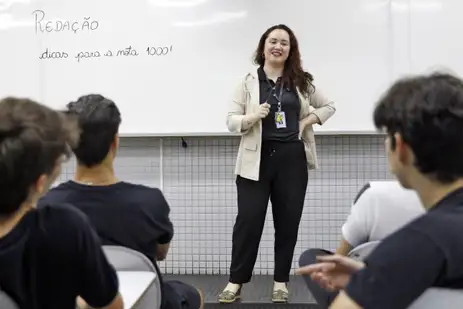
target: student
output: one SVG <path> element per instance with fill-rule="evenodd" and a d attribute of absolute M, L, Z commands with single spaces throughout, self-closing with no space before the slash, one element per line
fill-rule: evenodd
<path fill-rule="evenodd" d="M 385 144 L 390 168 L 402 186 L 415 190 L 427 212 L 383 240 L 367 258 L 365 262 L 357 262 L 340 255 L 319 257 L 319 263 L 301 268 L 298 273 L 310 275 L 325 288 L 342 290 L 329 308 L 333 309 L 386 308 L 405 309 L 424 292 L 429 288 L 434 287 L 453 289 L 463 289 L 463 118 L 463 81 L 447 74 L 434 74 L 403 79 L 396 82 L 387 92 L 376 107 L 374 113 L 374 124 L 387 133 Z"/>
<path fill-rule="evenodd" d="M 354 248 L 365 243 L 375 241 L 379 241 L 383 239 L 405 225 L 425 212 L 415 191 L 403 188 L 397 181 L 371 181 L 364 185 L 355 198 L 351 208 L 351 212 L 346 221 L 342 227 L 342 237 L 335 254 L 346 255 Z M 320 308 L 328 308 L 332 301 L 339 293 L 329 291 L 320 287 L 317 282 L 312 281 L 310 276 L 303 276 L 307 286 Z M 322 255 L 330 255 L 334 253 L 323 249 L 311 248 L 302 253 L 299 262 L 300 267 L 316 263 L 316 257 Z"/>
<path fill-rule="evenodd" d="M 322 94 L 313 84 L 313 75 L 303 70 L 297 37 L 289 27 L 280 24 L 268 28 L 261 36 L 255 54 L 254 62 L 260 67 L 248 73 L 241 79 L 228 109 L 227 126 L 231 132 L 241 134 L 241 138 L 235 170 L 236 178 L 238 214 L 233 228 L 232 247 L 229 282 L 218 297 L 220 303 L 231 303 L 240 298 L 241 289 L 251 278 L 256 259 L 270 199 L 271 203 L 275 232 L 274 258 L 275 262 L 272 301 L 278 303 L 288 302 L 289 292 L 287 286 L 300 224 L 308 181 L 308 170 L 317 168 L 317 159 L 313 126 L 325 123 L 335 112 L 334 103 Z"/>
<path fill-rule="evenodd" d="M 116 273 L 107 260 L 101 248 L 100 241 L 85 216 L 80 211 L 64 206 L 59 203 L 45 203 L 41 209 L 36 209 L 36 202 L 47 190 L 60 173 L 63 158 L 69 155 L 67 146 L 76 142 L 78 137 L 76 126 L 62 114 L 30 100 L 9 97 L 0 101 L 0 286 L 18 305 L 22 309 L 76 309 L 76 299 L 79 295 L 89 306 L 96 308 L 123 309 L 122 299 L 118 294 L 118 282 Z"/>
<path fill-rule="evenodd" d="M 118 131 L 121 121 L 121 116 L 119 110 L 114 102 L 100 95 L 88 95 L 80 97 L 77 101 L 68 104 L 68 113 L 77 117 L 81 131 L 79 144 L 72 149 L 77 159 L 76 173 L 73 180 L 61 184 L 53 189 L 40 201 L 40 205 L 52 202 L 68 203 L 85 213 L 94 226 L 104 245 L 124 246 L 142 253 L 157 267 L 155 262 L 166 258 L 174 231 L 169 216 L 170 208 L 162 192 L 158 189 L 119 180 L 115 174 L 113 165 L 119 143 Z M 163 302 L 162 307 L 166 309 L 175 308 L 186 308 L 197 309 L 202 306 L 201 293 L 194 288 L 178 281 L 167 281 L 162 284 Z"/>

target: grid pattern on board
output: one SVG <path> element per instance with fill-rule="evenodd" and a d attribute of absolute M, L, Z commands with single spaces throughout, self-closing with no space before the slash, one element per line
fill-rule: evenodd
<path fill-rule="evenodd" d="M 118 177 L 124 180 L 162 188 L 171 207 L 171 218 L 175 227 L 175 234 L 167 260 L 161 263 L 160 267 L 164 273 L 177 274 L 227 274 L 231 255 L 231 236 L 236 213 L 236 195 L 234 165 L 239 139 L 235 137 L 196 138 L 185 138 L 187 148 L 182 147 L 182 140 L 177 138 L 126 138 L 121 140 L 121 145 L 116 162 L 116 169 Z M 339 240 L 340 228 L 348 213 L 351 203 L 357 192 L 366 181 L 390 179 L 382 136 L 338 136 L 317 136 L 317 148 L 320 161 L 320 168 L 310 173 L 304 211 L 300 226 L 299 237 L 292 266 L 297 267 L 297 261 L 301 252 L 310 247 L 321 247 L 334 250 Z M 255 269 L 255 274 L 273 274 L 273 222 L 270 206 Z M 59 182 L 72 178 L 75 169 L 73 159 L 64 166 Z"/>

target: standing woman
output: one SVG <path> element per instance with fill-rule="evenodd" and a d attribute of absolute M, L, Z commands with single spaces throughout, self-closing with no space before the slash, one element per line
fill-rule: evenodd
<path fill-rule="evenodd" d="M 257 256 L 269 200 L 271 201 L 275 232 L 274 284 L 272 296 L 272 302 L 287 302 L 288 298 L 287 286 L 304 203 L 308 178 L 308 170 L 317 168 L 317 163 L 313 124 L 322 124 L 335 113 L 334 103 L 326 98 L 312 85 L 313 77 L 302 69 L 300 53 L 297 40 L 291 29 L 284 25 L 277 25 L 270 28 L 262 35 L 257 48 L 254 61 L 260 68 L 245 75 L 236 90 L 228 112 L 227 125 L 230 131 L 242 134 L 235 170 L 236 177 L 238 212 L 233 231 L 232 257 L 229 282 L 219 297 L 220 303 L 231 303 L 240 297 L 242 285 L 250 281 Z"/>

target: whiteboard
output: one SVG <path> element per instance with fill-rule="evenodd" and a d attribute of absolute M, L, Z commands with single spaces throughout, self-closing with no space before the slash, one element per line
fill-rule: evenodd
<path fill-rule="evenodd" d="M 415 73 L 429 72 L 436 69 L 446 71 L 463 77 L 463 40 L 461 39 L 463 32 L 463 21 L 461 12 L 463 11 L 463 1 L 459 0 L 410 0 L 408 9 L 410 13 L 410 70 Z"/>
<path fill-rule="evenodd" d="M 280 0 L 38 0 L 0 0 L 0 40 L 3 46 L 0 59 L 1 74 L 0 96 L 15 95 L 31 97 L 55 108 L 62 108 L 68 102 L 83 94 L 100 93 L 116 101 L 122 112 L 121 134 L 130 136 L 165 135 L 228 135 L 225 123 L 228 103 L 237 81 L 252 68 L 252 55 L 261 34 L 270 26 L 284 22 L 294 30 L 299 40 L 304 67 L 315 76 L 315 85 L 336 102 L 337 112 L 325 125 L 315 129 L 320 133 L 370 133 L 374 131 L 371 113 L 380 93 L 391 83 L 392 56 L 391 49 L 390 1 L 374 0 L 294 0 L 284 3 Z"/>

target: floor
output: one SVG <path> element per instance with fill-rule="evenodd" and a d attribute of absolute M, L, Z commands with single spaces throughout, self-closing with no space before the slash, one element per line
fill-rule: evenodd
<path fill-rule="evenodd" d="M 168 280 L 173 279 L 188 283 L 202 290 L 205 296 L 206 308 L 224 308 L 228 309 L 243 308 L 261 309 L 268 308 L 314 309 L 318 308 L 314 300 L 308 291 L 301 277 L 291 277 L 290 282 L 288 287 L 290 291 L 290 299 L 288 304 L 272 304 L 270 298 L 272 289 L 273 277 L 264 275 L 254 276 L 251 282 L 245 285 L 242 291 L 242 299 L 239 303 L 222 305 L 217 302 L 217 296 L 222 290 L 228 282 L 228 276 L 224 275 L 168 275 L 164 277 Z"/>

